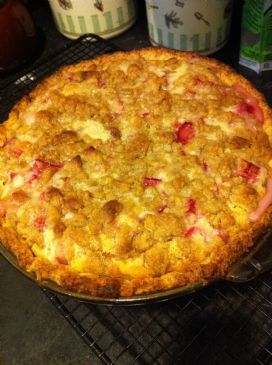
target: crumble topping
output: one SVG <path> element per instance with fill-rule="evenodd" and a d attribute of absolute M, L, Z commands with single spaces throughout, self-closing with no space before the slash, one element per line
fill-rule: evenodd
<path fill-rule="evenodd" d="M 77 276 L 100 282 L 106 278 L 118 281 L 118 293 L 107 290 L 100 295 L 128 295 L 165 289 L 199 281 L 223 274 L 232 262 L 252 244 L 255 233 L 266 223 L 272 198 L 271 175 L 271 113 L 261 96 L 248 82 L 220 63 L 197 55 L 151 49 L 128 53 L 119 53 L 64 68 L 46 80 L 15 106 L 9 118 L 1 127 L 0 140 L 0 213 L 3 230 L 12 231 L 33 256 L 31 264 L 25 265 L 27 270 L 36 272 L 39 278 L 50 278 L 69 288 L 94 294 L 98 293 L 91 284 L 74 284 Z"/>

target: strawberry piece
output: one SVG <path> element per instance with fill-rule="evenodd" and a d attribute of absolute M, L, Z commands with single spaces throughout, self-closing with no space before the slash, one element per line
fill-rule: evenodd
<path fill-rule="evenodd" d="M 249 116 L 253 116 L 262 123 L 264 122 L 264 117 L 263 110 L 260 108 L 258 99 L 254 96 L 249 93 L 244 87 L 238 84 L 237 84 L 233 87 L 241 94 L 246 97 L 245 101 L 241 101 L 237 106 L 235 113 L 245 118 L 248 118 Z"/>
<path fill-rule="evenodd" d="M 168 207 L 167 204 L 164 204 L 162 205 L 157 208 L 157 212 L 160 213 L 161 213 Z"/>
<path fill-rule="evenodd" d="M 208 173 L 207 172 L 209 171 L 209 167 L 207 163 L 205 162 L 203 162 L 203 168 L 204 172 Z"/>
<path fill-rule="evenodd" d="M 36 218 L 34 222 L 34 226 L 40 230 L 41 231 L 43 231 L 45 227 L 46 223 L 46 218 L 44 216 L 40 216 Z"/>
<path fill-rule="evenodd" d="M 201 87 L 204 83 L 205 85 L 205 80 L 204 82 L 201 78 L 200 80 L 200 77 L 196 76 L 194 79 L 196 85 L 201 85 Z"/>
<path fill-rule="evenodd" d="M 254 113 L 257 119 L 262 123 L 264 122 L 264 116 L 263 111 L 259 106 L 257 103 L 254 107 L 255 108 Z"/>
<path fill-rule="evenodd" d="M 38 163 L 35 161 L 33 165 L 32 172 L 33 170 L 33 173 L 29 180 L 27 181 L 30 183 L 31 183 L 35 180 L 38 179 L 44 170 L 43 168 L 39 167 Z"/>
<path fill-rule="evenodd" d="M 196 206 L 196 201 L 194 199 L 190 198 L 188 198 L 186 203 L 188 208 L 188 209 L 185 214 L 188 215 L 192 214 L 196 214 L 197 213 Z"/>
<path fill-rule="evenodd" d="M 194 137 L 195 135 L 194 125 L 190 122 L 185 122 L 180 125 L 179 125 L 177 133 L 177 141 L 185 145 L 189 143 Z"/>
<path fill-rule="evenodd" d="M 41 175 L 44 170 L 44 168 L 35 161 L 33 167 L 33 175 L 37 178 Z"/>
<path fill-rule="evenodd" d="M 103 80 L 100 80 L 98 83 L 98 88 L 103 89 L 101 88 L 105 88 L 106 84 Z"/>
<path fill-rule="evenodd" d="M 53 168 L 57 168 L 58 169 L 63 167 L 65 165 L 61 163 L 56 163 L 48 161 L 41 159 L 40 160 L 39 158 L 34 161 L 37 162 L 38 162 L 42 164 L 42 167 L 40 167 L 44 170 L 49 167 Z"/>
<path fill-rule="evenodd" d="M 245 118 L 248 118 L 249 116 L 253 116 L 258 120 L 263 123 L 264 118 L 263 113 L 263 112 L 260 107 L 256 104 L 253 104 L 245 101 L 241 101 L 237 106 L 236 110 L 236 114 Z"/>
<path fill-rule="evenodd" d="M 11 172 L 10 175 L 10 179 L 12 180 L 19 174 L 15 172 Z"/>
<path fill-rule="evenodd" d="M 238 104 L 237 109 L 237 113 L 245 117 L 246 117 L 250 114 L 254 114 L 254 109 L 253 105 L 251 105 L 244 101 L 242 101 Z"/>
<path fill-rule="evenodd" d="M 148 112 L 144 112 L 140 115 L 144 118 L 145 118 L 149 116 L 151 114 Z"/>
<path fill-rule="evenodd" d="M 33 173 L 28 182 L 31 183 L 35 180 L 39 178 L 45 169 L 50 168 L 58 169 L 63 167 L 63 164 L 61 163 L 55 163 L 41 159 L 36 159 L 34 162 L 32 169 Z"/>
<path fill-rule="evenodd" d="M 260 167 L 259 167 L 248 161 L 244 160 L 242 160 L 242 168 L 241 170 L 237 172 L 237 176 L 239 176 L 243 178 L 250 183 L 254 183 L 257 181 L 260 171 Z"/>
<path fill-rule="evenodd" d="M 6 139 L 1 147 L 1 148 L 5 148 L 6 146 L 10 146 L 13 142 L 15 139 L 16 138 L 9 138 L 11 139 Z"/>
<path fill-rule="evenodd" d="M 220 238 L 226 243 L 228 242 L 230 237 L 228 232 L 224 231 L 226 230 L 221 229 L 218 233 Z"/>
<path fill-rule="evenodd" d="M 162 182 L 162 180 L 158 178 L 146 177 L 144 179 L 144 186 L 147 187 L 151 187 L 156 186 Z"/>
<path fill-rule="evenodd" d="M 12 150 L 12 154 L 13 156 L 18 158 L 19 157 L 20 157 L 23 152 L 24 151 L 18 148 L 13 148 Z"/>
<path fill-rule="evenodd" d="M 200 228 L 193 226 L 191 227 L 185 232 L 184 236 L 185 238 L 189 238 L 196 234 L 200 234 L 201 232 Z"/>
<path fill-rule="evenodd" d="M 40 200 L 43 201 L 44 201 L 46 197 L 46 193 L 44 192 L 42 192 L 39 197 Z"/>

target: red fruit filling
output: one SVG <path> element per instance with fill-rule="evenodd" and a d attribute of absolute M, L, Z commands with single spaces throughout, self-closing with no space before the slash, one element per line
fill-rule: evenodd
<path fill-rule="evenodd" d="M 157 212 L 160 213 L 161 213 L 167 208 L 167 204 L 163 204 L 165 205 L 162 205 L 157 208 Z"/>
<path fill-rule="evenodd" d="M 179 125 L 177 133 L 177 141 L 185 145 L 189 143 L 194 137 L 195 135 L 194 125 L 190 122 L 185 122 L 180 125 Z"/>
<path fill-rule="evenodd" d="M 16 138 L 9 138 L 11 139 L 6 139 L 1 147 L 1 148 L 5 148 L 7 146 L 11 145 L 15 139 Z"/>
<path fill-rule="evenodd" d="M 207 163 L 205 162 L 203 162 L 203 168 L 204 172 L 208 172 L 209 168 Z"/>
<path fill-rule="evenodd" d="M 20 157 L 23 152 L 24 151 L 18 148 L 13 148 L 12 153 L 13 156 L 16 157 Z"/>
<path fill-rule="evenodd" d="M 162 182 L 162 180 L 158 178 L 146 177 L 144 179 L 144 186 L 147 187 L 151 187 L 156 186 Z"/>
<path fill-rule="evenodd" d="M 44 159 L 36 159 L 34 162 L 32 169 L 32 171 L 33 173 L 28 182 L 31 183 L 36 179 L 38 179 L 43 172 L 45 170 L 48 168 L 58 169 L 63 167 L 63 164 L 59 163 L 55 163 L 43 160 Z"/>
<path fill-rule="evenodd" d="M 19 174 L 15 172 L 11 172 L 10 175 L 10 179 L 12 180 Z"/>
<path fill-rule="evenodd" d="M 244 160 L 242 160 L 242 168 L 239 172 L 238 170 L 237 176 L 239 176 L 243 178 L 249 182 L 252 183 L 256 182 L 258 178 L 260 171 L 260 167 L 259 167 L 248 161 Z"/>
<path fill-rule="evenodd" d="M 187 238 L 191 237 L 196 234 L 200 234 L 201 232 L 200 228 L 196 227 L 192 226 L 194 227 L 191 227 L 185 232 L 184 237 Z"/>
<path fill-rule="evenodd" d="M 98 83 L 98 88 L 105 88 L 106 84 L 103 80 L 100 80 Z"/>
<path fill-rule="evenodd" d="M 186 210 L 186 215 L 195 214 L 197 213 L 196 206 L 196 201 L 194 199 L 190 198 L 188 198 L 186 203 L 188 208 L 187 212 Z"/>
<path fill-rule="evenodd" d="M 241 101 L 237 106 L 236 110 L 236 114 L 237 114 L 245 118 L 248 118 L 249 116 L 253 116 L 262 123 L 263 123 L 264 119 L 264 115 L 262 109 L 260 108 L 258 99 L 250 94 L 244 87 L 239 85 L 235 85 L 235 89 L 246 97 L 246 101 Z"/>
<path fill-rule="evenodd" d="M 220 238 L 226 243 L 228 242 L 230 237 L 228 233 L 227 231 L 226 233 L 226 231 L 222 229 L 218 231 L 220 232 L 218 233 Z"/>
<path fill-rule="evenodd" d="M 39 197 L 40 200 L 43 201 L 44 201 L 46 197 L 46 193 L 44 192 L 42 192 Z"/>
<path fill-rule="evenodd" d="M 34 222 L 34 226 L 40 230 L 41 231 L 43 231 L 45 227 L 46 222 L 46 218 L 44 216 L 40 216 L 36 218 Z"/>

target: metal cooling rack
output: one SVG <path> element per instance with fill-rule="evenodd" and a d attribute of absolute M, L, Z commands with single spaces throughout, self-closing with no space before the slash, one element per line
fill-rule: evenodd
<path fill-rule="evenodd" d="M 100 364 L 123 365 L 135 364 L 142 365 L 176 365 L 180 364 L 185 365 L 197 364 L 208 365 L 218 364 L 227 365 L 249 365 L 253 364 L 264 365 L 272 364 L 272 273 L 267 273 L 247 284 L 241 284 L 224 282 L 213 285 L 193 294 L 172 301 L 135 307 L 128 307 L 100 306 L 86 303 L 42 289 L 45 294 L 81 337 L 96 356 L 92 365 Z M 109 43 L 91 35 L 87 35 L 73 42 L 19 78 L 11 81 L 0 81 L 0 120 L 4 121 L 12 105 L 21 97 L 33 88 L 40 79 L 50 74 L 61 66 L 116 50 L 117 48 Z"/>
<path fill-rule="evenodd" d="M 171 301 L 144 306 L 132 307 L 99 306 L 82 302 L 66 297 L 54 294 L 45 289 L 43 291 L 100 360 L 97 364 L 116 365 L 145 365 L 208 364 L 236 365 L 272 364 L 272 273 L 268 273 L 248 284 L 232 284 L 224 282 L 204 289 L 191 295 Z"/>
<path fill-rule="evenodd" d="M 96 57 L 96 56 L 118 50 L 119 48 L 111 43 L 100 38 L 95 35 L 91 35 L 87 34 L 72 42 L 45 59 L 37 65 L 34 69 L 30 67 L 24 73 L 21 77 L 11 80 L 0 79 L 0 122 L 4 121 L 7 117 L 10 110 L 16 101 L 33 89 L 36 84 L 42 79 L 55 71 L 62 66 L 74 63 L 80 60 L 85 60 Z"/>

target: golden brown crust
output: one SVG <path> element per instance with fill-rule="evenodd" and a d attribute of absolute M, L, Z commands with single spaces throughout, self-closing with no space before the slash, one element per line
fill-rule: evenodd
<path fill-rule="evenodd" d="M 185 53 L 155 48 L 148 48 L 129 52 L 119 52 L 65 67 L 40 83 L 31 93 L 16 104 L 0 131 L 1 198 L 0 203 L 0 240 L 4 246 L 15 254 L 21 267 L 36 274 L 38 280 L 52 280 L 64 288 L 98 297 L 127 297 L 138 294 L 156 292 L 199 282 L 205 283 L 225 275 L 230 265 L 253 245 L 256 239 L 271 223 L 271 172 L 272 114 L 262 95 L 246 80 L 222 63 L 190 52 Z"/>

